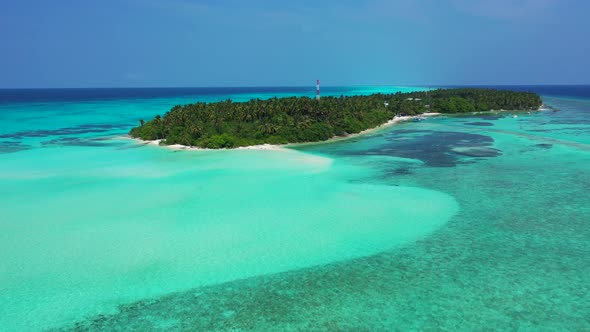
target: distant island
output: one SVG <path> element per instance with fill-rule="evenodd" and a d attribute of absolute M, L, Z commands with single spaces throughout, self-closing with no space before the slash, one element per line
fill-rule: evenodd
<path fill-rule="evenodd" d="M 232 148 L 266 144 L 282 144 L 323 141 L 338 136 L 345 136 L 380 126 L 396 117 L 419 115 L 426 112 L 435 113 L 457 113 L 480 112 L 495 110 L 537 110 L 542 104 L 540 96 L 531 92 L 519 92 L 504 90 L 469 88 L 459 88 L 416 92 L 359 96 L 322 97 L 318 100 L 307 97 L 272 98 L 265 100 L 255 99 L 245 102 L 234 102 L 230 100 L 211 103 L 202 102 L 174 107 L 162 117 L 158 115 L 153 120 L 146 122 L 140 119 L 140 126 L 131 129 L 130 136 L 144 140 L 160 140 L 160 144 L 167 145 L 178 144 L 213 149 Z"/>

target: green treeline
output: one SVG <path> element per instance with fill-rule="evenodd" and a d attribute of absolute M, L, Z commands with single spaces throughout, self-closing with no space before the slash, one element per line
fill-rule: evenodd
<path fill-rule="evenodd" d="M 533 93 L 486 89 L 463 88 L 465 89 L 442 89 L 425 92 L 419 92 L 388 94 L 376 94 L 365 96 L 322 97 L 319 101 L 306 97 L 273 98 L 266 100 L 255 99 L 247 102 L 234 102 L 230 100 L 212 103 L 198 103 L 174 107 L 162 117 L 158 115 L 155 119 L 147 122 L 140 120 L 141 125 L 132 129 L 129 134 L 133 137 L 148 140 L 163 139 L 162 144 L 178 144 L 217 149 L 268 143 L 273 144 L 320 141 L 337 136 L 343 136 L 379 126 L 397 115 L 414 115 L 426 112 L 453 113 L 484 111 L 504 109 L 511 110 L 537 110 L 541 105 L 541 98 Z"/>

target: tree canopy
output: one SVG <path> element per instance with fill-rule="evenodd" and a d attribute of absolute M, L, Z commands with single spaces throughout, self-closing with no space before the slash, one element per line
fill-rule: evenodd
<path fill-rule="evenodd" d="M 153 120 L 146 122 L 140 121 L 140 126 L 134 128 L 129 132 L 132 137 L 148 140 L 162 139 L 162 145 L 178 144 L 215 149 L 254 145 L 267 143 L 278 144 L 319 141 L 326 140 L 335 136 L 343 136 L 379 126 L 397 115 L 414 115 L 426 112 L 457 113 L 505 109 L 510 110 L 536 110 L 542 105 L 541 99 L 536 93 L 488 89 L 464 88 L 390 94 L 376 94 L 365 96 L 357 96 L 323 97 L 319 100 L 306 97 L 273 98 L 265 100 L 255 99 L 245 102 L 233 102 L 229 100 L 211 103 L 200 102 L 192 104 L 175 106 L 162 117 L 158 115 Z"/>

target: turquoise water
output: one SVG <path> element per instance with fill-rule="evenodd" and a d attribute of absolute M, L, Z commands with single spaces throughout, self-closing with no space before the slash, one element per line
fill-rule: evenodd
<path fill-rule="evenodd" d="M 404 330 L 421 329 L 474 330 L 481 329 L 590 330 L 590 204 L 587 196 L 590 189 L 590 98 L 548 95 L 543 100 L 562 111 L 510 116 L 506 113 L 434 118 L 418 123 L 404 123 L 366 136 L 329 144 L 312 145 L 278 151 L 176 151 L 137 143 L 120 137 L 140 118 L 148 119 L 176 104 L 199 100 L 242 99 L 306 93 L 298 91 L 264 91 L 186 96 L 65 101 L 8 102 L 0 105 L 0 188 L 2 217 L 0 221 L 0 327 L 9 331 L 60 329 L 105 330 Z M 332 93 L 373 93 L 378 88 L 347 88 Z"/>

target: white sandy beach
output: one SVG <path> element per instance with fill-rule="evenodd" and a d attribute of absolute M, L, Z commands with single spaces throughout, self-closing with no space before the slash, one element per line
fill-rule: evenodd
<path fill-rule="evenodd" d="M 284 150 L 285 145 L 279 145 L 265 144 L 239 147 L 227 149 L 228 148 L 220 149 L 212 149 L 204 148 L 193 146 L 188 146 L 179 144 L 167 145 L 159 145 L 162 139 L 152 140 L 144 140 L 128 136 L 124 136 L 124 138 L 132 139 L 141 143 L 147 145 L 162 147 L 174 150 L 195 150 L 204 151 L 209 150 L 213 151 L 220 150 L 270 150 L 279 151 Z"/>

